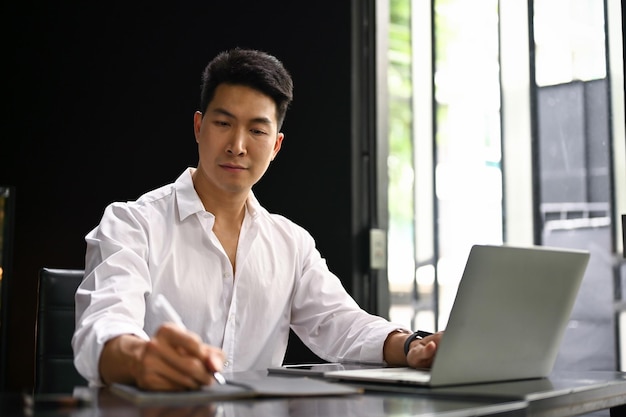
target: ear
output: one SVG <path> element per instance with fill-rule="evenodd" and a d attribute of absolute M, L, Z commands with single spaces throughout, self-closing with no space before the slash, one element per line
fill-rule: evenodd
<path fill-rule="evenodd" d="M 197 143 L 199 143 L 200 133 L 203 118 L 203 114 L 201 112 L 197 111 L 194 114 L 194 118 L 193 122 L 194 128 L 194 135 Z"/>
<path fill-rule="evenodd" d="M 271 160 L 273 161 L 277 155 L 282 146 L 282 142 L 284 139 L 284 134 L 281 132 L 282 133 L 278 133 L 274 146 L 273 153 Z"/>

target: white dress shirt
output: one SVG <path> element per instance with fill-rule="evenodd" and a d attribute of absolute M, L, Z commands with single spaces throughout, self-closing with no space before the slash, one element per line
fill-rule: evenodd
<path fill-rule="evenodd" d="M 153 307 L 155 295 L 162 293 L 178 312 L 187 328 L 200 336 L 205 343 L 222 348 L 226 354 L 225 369 L 235 371 L 261 369 L 281 365 L 286 351 L 290 327 L 315 354 L 328 361 L 346 360 L 382 363 L 383 344 L 388 334 L 401 327 L 362 310 L 344 289 L 339 279 L 330 272 L 308 232 L 282 216 L 270 213 L 261 206 L 251 192 L 248 198 L 236 255 L 236 271 L 234 275 L 230 261 L 213 231 L 215 216 L 206 211 L 193 186 L 191 174 L 194 168 L 188 168 L 174 183 L 149 192 L 133 202 L 112 204 L 107 207 L 99 225 L 86 236 L 87 247 L 84 279 L 76 294 L 76 330 L 72 341 L 76 368 L 93 385 L 100 383 L 98 361 L 105 341 L 123 334 L 133 334 L 147 340 L 167 318 Z"/>

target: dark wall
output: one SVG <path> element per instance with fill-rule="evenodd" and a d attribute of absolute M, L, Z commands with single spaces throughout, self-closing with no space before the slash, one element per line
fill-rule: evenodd
<path fill-rule="evenodd" d="M 1 11 L 3 70 L 2 95 L 4 106 L 0 147 L 0 184 L 16 187 L 16 214 L 13 268 L 9 273 L 8 336 L 6 382 L 9 391 L 32 388 L 34 328 L 37 274 L 40 267 L 83 268 L 85 244 L 84 235 L 97 224 L 105 206 L 112 201 L 134 199 L 142 193 L 175 179 L 185 167 L 197 164 L 191 119 L 197 107 L 200 75 L 205 63 L 221 50 L 237 46 L 263 49 L 279 57 L 293 75 L 295 86 L 295 100 L 283 127 L 286 137 L 281 153 L 255 191 L 269 210 L 281 213 L 310 230 L 333 271 L 341 277 L 351 276 L 350 185 L 350 58 L 351 54 L 350 1 L 327 0 L 306 3 L 284 0 L 256 2 L 231 1 L 227 2 L 198 1 L 170 2 L 165 5 L 106 2 L 2 2 Z"/>

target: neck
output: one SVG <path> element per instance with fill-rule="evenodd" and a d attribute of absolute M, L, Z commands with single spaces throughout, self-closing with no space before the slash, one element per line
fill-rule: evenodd
<path fill-rule="evenodd" d="M 231 224 L 236 223 L 242 223 L 245 212 L 245 204 L 250 191 L 235 193 L 229 193 L 211 186 L 207 181 L 204 181 L 202 176 L 198 174 L 197 170 L 192 173 L 194 188 L 204 206 L 205 210 L 211 213 L 222 222 Z"/>

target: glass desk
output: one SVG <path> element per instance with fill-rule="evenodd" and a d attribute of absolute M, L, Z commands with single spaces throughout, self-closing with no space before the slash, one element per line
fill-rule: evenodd
<path fill-rule="evenodd" d="M 586 372 L 582 373 L 558 373 L 546 379 L 428 389 L 394 385 L 358 385 L 366 388 L 364 394 L 324 397 L 267 398 L 231 400 L 184 405 L 156 405 L 147 404 L 139 406 L 116 395 L 107 389 L 89 390 L 91 401 L 81 406 L 72 405 L 40 406 L 25 408 L 18 393 L 5 393 L 0 395 L 0 416 L 71 416 L 75 417 L 92 416 L 193 416 L 237 417 L 248 416 L 287 416 L 294 417 L 311 416 L 338 417 L 361 416 L 442 416 L 449 417 L 484 416 L 570 416 L 588 413 L 598 410 L 610 409 L 613 416 L 624 415 L 626 400 L 626 379 L 622 373 L 612 372 Z M 265 375 L 264 371 L 255 374 Z"/>

